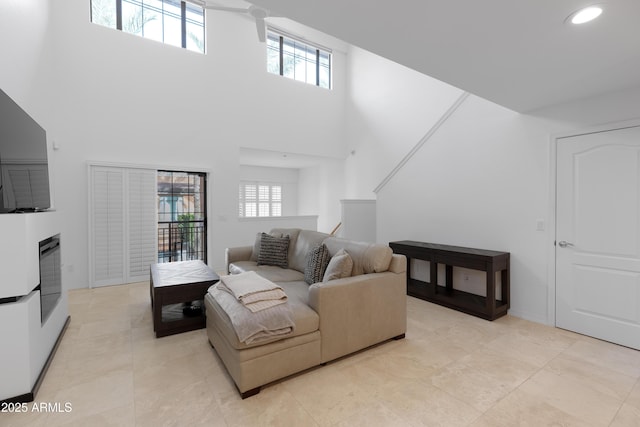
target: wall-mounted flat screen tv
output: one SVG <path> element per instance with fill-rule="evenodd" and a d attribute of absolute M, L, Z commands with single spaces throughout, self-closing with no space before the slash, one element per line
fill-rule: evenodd
<path fill-rule="evenodd" d="M 4 92 L 0 88 L 0 213 L 17 212 L 30 212 L 50 209 L 49 173 L 48 168 L 46 131 L 28 114 Z"/>

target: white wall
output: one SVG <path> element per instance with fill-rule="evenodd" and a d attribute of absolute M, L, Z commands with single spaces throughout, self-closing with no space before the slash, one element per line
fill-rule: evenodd
<path fill-rule="evenodd" d="M 24 24 L 42 39 L 51 41 L 54 61 L 46 67 L 49 78 L 51 113 L 43 125 L 60 148 L 50 158 L 52 179 L 55 183 L 55 205 L 62 214 L 66 248 L 63 261 L 70 287 L 85 287 L 88 283 L 88 212 L 87 161 L 94 161 L 156 166 L 166 168 L 210 171 L 209 263 L 216 269 L 223 265 L 225 247 L 235 243 L 245 226 L 237 218 L 239 167 L 239 147 L 253 147 L 337 158 L 344 157 L 343 124 L 345 71 L 344 54 L 336 50 L 333 73 L 335 84 L 331 92 L 266 73 L 265 45 L 258 42 L 254 23 L 239 14 L 208 12 L 207 56 L 198 54 L 92 24 L 90 20 L 90 1 L 69 0 L 55 3 L 51 11 L 51 25 L 47 28 L 46 21 L 31 23 L 32 16 L 16 11 L 6 18 L 9 26 L 0 25 L 1 55 L 18 55 L 11 42 L 18 38 L 12 32 Z M 30 56 L 19 66 L 29 74 L 39 68 L 40 49 L 36 41 L 21 47 Z M 40 2 L 13 1 L 17 10 L 22 3 L 36 4 Z M 17 84 L 28 85 L 30 76 Z"/>
<path fill-rule="evenodd" d="M 548 157 L 548 135 L 530 124 L 526 117 L 476 97 L 469 97 L 445 125 L 378 194 L 378 237 L 380 241 L 414 240 L 511 252 L 511 313 L 534 320 L 546 321 L 547 286 L 545 246 L 547 234 L 536 230 L 537 219 L 547 217 Z"/>
<path fill-rule="evenodd" d="M 348 57 L 348 74 L 349 80 L 346 117 L 346 135 L 348 155 L 346 163 L 346 198 L 355 199 L 368 199 L 375 198 L 373 191 L 396 165 L 421 139 L 463 92 L 458 89 L 393 62 L 355 47 L 350 47 Z"/>
<path fill-rule="evenodd" d="M 356 199 L 343 199 L 341 202 L 341 226 L 336 234 L 340 237 L 353 240 L 368 242 L 377 242 L 376 235 L 377 226 L 376 215 L 377 208 L 376 205 L 376 200 Z"/>
<path fill-rule="evenodd" d="M 511 314 L 544 323 L 554 323 L 553 298 L 555 286 L 551 272 L 554 267 L 554 192 L 553 135 L 562 132 L 579 131 L 595 125 L 640 117 L 640 90 L 612 94 L 533 112 L 525 116 L 471 95 L 444 125 L 378 194 L 377 233 L 379 242 L 407 239 L 507 251 L 511 252 Z M 396 64 L 361 51 L 350 62 L 349 76 L 363 82 L 362 74 L 374 72 L 370 63 L 382 64 L 389 85 L 371 85 L 368 93 L 352 90 L 351 113 L 369 119 L 350 121 L 348 135 L 363 135 L 358 152 L 365 152 L 368 161 L 347 160 L 347 187 L 360 197 L 366 197 L 369 190 L 379 184 L 369 169 L 371 165 L 382 164 L 381 155 L 400 148 L 402 157 L 428 130 L 433 117 L 421 121 L 422 111 L 437 111 L 439 106 L 421 106 L 440 101 L 440 112 L 449 107 L 451 98 L 435 98 L 419 91 L 403 96 L 392 96 L 388 88 L 395 82 L 409 80 L 417 88 L 439 84 L 428 77 L 415 74 Z M 413 127 L 423 124 L 423 131 L 415 131 L 416 140 L 403 146 L 398 142 L 408 139 L 403 121 L 408 115 Z M 477 284 L 484 278 L 471 274 L 469 286 L 477 290 L 483 289 Z M 388 136 L 387 125 L 396 127 L 401 140 Z M 537 231 L 539 219 L 543 221 L 546 230 Z M 449 85 L 441 84 L 445 93 L 451 93 Z M 371 126 L 377 123 L 385 123 L 384 128 Z M 383 107 L 373 99 L 384 100 Z"/>
<path fill-rule="evenodd" d="M 46 128 L 50 124 L 49 109 L 49 82 L 51 67 L 50 11 L 49 1 L 43 0 L 2 0 L 0 4 L 0 55 L 2 66 L 0 66 L 0 87 L 42 126 Z"/>
<path fill-rule="evenodd" d="M 345 190 L 345 174 L 344 161 L 337 159 L 324 159 L 316 165 L 300 169 L 299 177 L 299 215 L 318 215 L 318 225 L 317 230 L 329 234 L 340 221 L 341 215 L 341 209 L 340 200 L 344 198 Z"/>

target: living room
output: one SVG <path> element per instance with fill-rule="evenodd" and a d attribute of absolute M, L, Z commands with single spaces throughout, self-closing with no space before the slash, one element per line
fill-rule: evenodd
<path fill-rule="evenodd" d="M 63 256 L 69 289 L 88 286 L 88 213 L 87 162 L 137 164 L 209 171 L 212 206 L 209 220 L 211 264 L 218 269 L 223 263 L 224 247 L 248 240 L 236 220 L 240 147 L 309 155 L 325 161 L 315 170 L 302 171 L 316 178 L 298 193 L 311 195 L 299 201 L 298 215 L 318 214 L 318 230 L 329 231 L 340 221 L 339 199 L 378 199 L 378 241 L 390 241 L 405 238 L 506 250 L 514 253 L 512 314 L 547 324 L 550 319 L 549 261 L 552 218 L 550 135 L 633 118 L 639 91 L 627 90 L 522 115 L 472 95 L 409 164 L 377 196 L 373 191 L 463 92 L 458 89 L 357 48 L 340 43 L 334 50 L 332 91 L 299 84 L 266 73 L 264 46 L 256 41 L 255 24 L 239 15 L 219 12 L 208 14 L 207 55 L 196 54 L 91 24 L 89 7 L 84 0 L 76 0 L 52 7 L 24 3 L 3 12 L 5 34 L 25 34 L 20 43 L 3 43 L 3 52 L 13 66 L 3 68 L 3 89 L 38 121 L 58 148 L 50 153 L 54 206 L 65 213 L 66 250 Z M 413 188 L 413 182 L 422 182 L 429 196 L 415 198 L 400 188 Z M 485 203 L 483 188 L 492 188 L 493 200 Z M 535 230 L 538 218 L 548 223 L 544 231 Z M 448 186 L 434 185 L 446 179 Z M 301 186 L 309 181 L 301 176 Z"/>
<path fill-rule="evenodd" d="M 62 214 L 64 279 L 68 289 L 89 287 L 89 215 L 88 162 L 209 172 L 209 264 L 217 270 L 224 266 L 224 248 L 248 243 L 253 233 L 237 217 L 237 199 L 242 151 L 253 150 L 308 156 L 318 161 L 313 167 L 300 169 L 298 215 L 318 215 L 318 230 L 328 232 L 340 221 L 340 199 L 377 199 L 377 241 L 382 242 L 410 239 L 511 252 L 511 316 L 548 325 L 555 324 L 555 136 L 579 133 L 608 124 L 637 120 L 640 109 L 640 86 L 520 113 L 474 95 L 469 95 L 412 158 L 385 180 L 464 92 L 452 86 L 337 39 L 292 22 L 290 30 L 333 49 L 332 90 L 305 85 L 265 73 L 265 45 L 257 41 L 255 23 L 237 14 L 207 11 L 206 56 L 91 24 L 89 0 L 45 1 L 11 0 L 0 3 L 0 49 L 5 66 L 0 69 L 0 87 L 9 94 L 48 131 L 53 207 Z"/>

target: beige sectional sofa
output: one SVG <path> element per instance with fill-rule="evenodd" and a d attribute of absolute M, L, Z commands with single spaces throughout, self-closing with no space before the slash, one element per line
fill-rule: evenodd
<path fill-rule="evenodd" d="M 403 338 L 406 330 L 406 257 L 394 254 L 388 246 L 345 240 L 314 231 L 295 229 L 273 229 L 269 235 L 289 236 L 288 268 L 258 264 L 259 237 L 252 246 L 228 248 L 226 252 L 227 267 L 230 274 L 253 271 L 281 286 L 287 295 L 295 325 L 294 330 L 288 335 L 249 345 L 239 341 L 227 314 L 209 293 L 205 298 L 208 339 L 222 360 L 243 398 L 259 393 L 261 386 L 303 370 L 325 363 L 386 340 Z M 348 252 L 353 264 L 349 276 L 308 285 L 304 275 L 309 251 L 324 243 L 331 257 L 341 250 Z"/>

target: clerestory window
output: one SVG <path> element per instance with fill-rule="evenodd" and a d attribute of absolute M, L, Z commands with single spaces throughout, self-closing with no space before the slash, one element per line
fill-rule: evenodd
<path fill-rule="evenodd" d="M 328 89 L 331 89 L 331 53 L 329 49 L 317 46 L 307 41 L 303 41 L 292 36 L 269 29 L 267 36 L 267 68 L 268 72 Z"/>
<path fill-rule="evenodd" d="M 201 53 L 205 53 L 205 41 L 204 10 L 201 5 L 187 1 L 175 0 L 91 0 L 91 22 L 168 44 Z"/>

